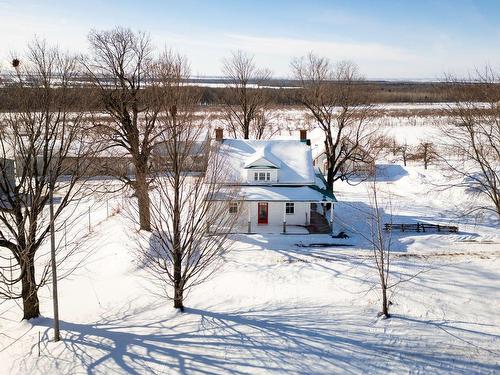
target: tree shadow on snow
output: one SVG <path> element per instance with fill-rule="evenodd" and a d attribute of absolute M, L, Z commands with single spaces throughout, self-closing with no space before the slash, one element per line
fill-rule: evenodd
<path fill-rule="evenodd" d="M 355 184 L 371 180 L 375 177 L 377 181 L 382 182 L 394 182 L 410 174 L 407 171 L 403 166 L 396 164 L 376 164 L 375 169 L 375 176 L 371 175 L 363 174 L 356 174 L 349 177 L 350 182 Z"/>
<path fill-rule="evenodd" d="M 377 373 L 419 371 L 434 373 L 440 372 L 469 373 L 490 373 L 500 370 L 492 351 L 470 352 L 468 343 L 483 340 L 498 341 L 500 337 L 475 330 L 461 330 L 451 320 L 445 323 L 446 332 L 434 322 L 417 321 L 397 317 L 388 321 L 369 319 L 376 314 L 372 310 L 364 312 L 352 307 L 314 305 L 307 307 L 281 306 L 222 312 L 208 311 L 188 308 L 184 314 L 178 314 L 170 319 L 141 319 L 139 311 L 125 311 L 92 324 L 61 322 L 64 351 L 44 347 L 41 354 L 51 363 L 56 362 L 61 372 L 74 373 L 83 367 L 88 374 L 103 373 L 122 373 L 133 374 L 156 373 L 244 374 L 251 373 L 332 373 L 341 371 L 348 373 Z M 46 329 L 44 335 L 46 337 L 52 324 L 52 319 L 41 319 L 38 324 Z M 408 335 L 408 328 L 415 325 L 422 334 L 415 337 Z M 422 340 L 427 335 L 430 339 Z"/>
<path fill-rule="evenodd" d="M 384 182 L 393 182 L 398 180 L 408 175 L 407 170 L 403 166 L 396 164 L 376 164 L 376 177 L 377 181 Z"/>

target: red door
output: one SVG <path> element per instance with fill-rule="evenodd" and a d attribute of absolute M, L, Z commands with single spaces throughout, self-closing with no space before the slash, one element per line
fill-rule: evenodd
<path fill-rule="evenodd" d="M 268 224 L 268 203 L 258 203 L 258 224 Z"/>

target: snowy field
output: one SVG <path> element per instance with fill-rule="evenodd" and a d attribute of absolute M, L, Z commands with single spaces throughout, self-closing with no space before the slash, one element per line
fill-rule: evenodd
<path fill-rule="evenodd" d="M 0 302 L 0 374 L 222 374 L 272 373 L 309 374 L 353 373 L 396 374 L 409 373 L 438 374 L 442 373 L 487 374 L 500 373 L 500 235 L 498 218 L 486 215 L 463 216 L 462 212 L 473 198 L 460 188 L 441 190 L 436 187 L 445 181 L 439 168 L 432 165 L 428 171 L 416 162 L 404 167 L 392 159 L 378 162 L 378 178 L 382 200 L 391 204 L 392 212 L 386 207 L 386 221 L 391 213 L 393 222 L 415 223 L 420 222 L 459 226 L 459 233 L 393 233 L 393 281 L 406 280 L 393 289 L 390 295 L 392 318 L 384 320 L 376 317 L 380 307 L 376 272 L 369 243 L 359 234 L 368 232 L 365 212 L 370 210 L 369 182 L 361 182 L 355 186 L 338 182 L 335 192 L 340 202 L 335 209 L 335 232 L 346 231 L 351 237 L 344 241 L 325 235 L 236 235 L 220 270 L 206 283 L 193 290 L 187 298 L 185 313 L 176 312 L 168 301 L 159 296 L 136 258 L 137 234 L 121 207 L 128 204 L 129 198 L 94 203 L 91 209 L 91 233 L 87 238 L 86 248 L 91 255 L 72 275 L 59 283 L 62 342 L 52 343 L 52 304 L 49 287 L 40 291 L 42 318 L 28 322 L 20 322 L 21 308 L 13 301 Z M 80 234 L 88 232 L 87 215 L 81 215 Z"/>
<path fill-rule="evenodd" d="M 452 121 L 444 114 L 444 110 L 451 108 L 456 104 L 450 103 L 393 103 L 391 104 L 379 104 L 372 107 L 376 114 L 364 126 L 370 129 L 377 129 L 379 133 L 393 138 L 400 144 L 407 144 L 414 147 L 421 142 L 429 141 L 436 142 L 440 133 L 440 127 L 446 127 Z M 300 107 L 278 108 L 272 112 L 269 121 L 274 125 L 276 130 L 273 135 L 273 139 L 283 139 L 296 138 L 298 129 L 306 129 L 310 131 L 308 136 L 311 140 L 312 148 L 316 147 L 323 142 L 323 132 L 315 125 L 315 121 L 310 115 L 308 111 Z M 198 113 L 200 125 L 210 124 L 212 129 L 219 127 L 225 128 L 225 124 L 222 119 L 222 112 L 215 110 L 207 110 Z M 203 133 L 202 138 L 207 134 Z"/>
<path fill-rule="evenodd" d="M 45 317 L 31 322 L 19 322 L 20 308 L 11 302 L 0 304 L 0 372 L 5 374 L 144 373 L 364 373 L 496 373 L 500 371 L 500 236 L 496 223 L 474 223 L 451 215 L 459 195 L 450 200 L 447 192 L 428 192 L 426 182 L 438 173 L 414 165 L 381 184 L 397 193 L 394 214 L 407 221 L 422 220 L 437 223 L 454 223 L 460 226 L 459 234 L 399 234 L 395 238 L 393 267 L 397 278 L 418 274 L 415 278 L 399 285 L 391 297 L 393 317 L 387 320 L 378 320 L 379 300 L 369 245 L 348 228 L 362 229 L 362 208 L 369 203 L 366 186 L 339 185 L 337 195 L 343 202 L 336 208 L 336 230 L 348 230 L 352 237 L 347 240 L 333 240 L 325 235 L 238 235 L 220 273 L 188 296 L 186 313 L 177 313 L 152 290 L 134 255 L 135 242 L 127 220 L 119 214 L 106 218 L 105 207 L 92 213 L 105 219 L 94 227 L 90 240 L 93 253 L 82 268 L 60 283 L 62 342 L 52 344 L 50 292 L 46 289 L 42 292 L 41 309 Z M 315 243 L 329 243 L 329 247 L 306 246 Z M 39 333 L 41 338 L 39 356 L 37 343 Z"/>

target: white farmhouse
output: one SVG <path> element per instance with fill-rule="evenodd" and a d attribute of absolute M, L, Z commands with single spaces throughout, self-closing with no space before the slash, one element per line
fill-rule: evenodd
<path fill-rule="evenodd" d="M 237 231 L 246 232 L 290 232 L 300 226 L 309 230 L 309 232 L 329 233 L 333 224 L 333 204 L 337 199 L 327 188 L 324 178 L 318 169 L 314 167 L 310 145 L 305 131 L 301 131 L 299 140 L 258 140 L 224 139 L 222 129 L 216 129 L 216 142 L 220 142 L 219 151 L 224 159 L 227 170 L 224 174 L 224 185 L 237 187 L 237 198 L 228 204 L 228 214 L 239 214 Z M 324 213 L 331 207 L 327 219 Z"/>

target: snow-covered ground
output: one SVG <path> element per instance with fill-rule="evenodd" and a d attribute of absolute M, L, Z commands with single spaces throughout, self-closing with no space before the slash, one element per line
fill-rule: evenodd
<path fill-rule="evenodd" d="M 114 215 L 116 208 L 129 200 L 113 199 L 108 207 L 102 201 L 91 208 L 92 234 L 86 238 L 90 257 L 69 277 L 59 284 L 62 342 L 52 343 L 52 301 L 49 287 L 40 291 L 42 318 L 21 323 L 21 308 L 13 301 L 0 302 L 0 374 L 178 374 L 201 374 L 294 373 L 307 374 L 362 373 L 398 374 L 405 373 L 438 373 L 489 374 L 500 373 L 500 235 L 498 219 L 491 215 L 462 216 L 472 199 L 462 188 L 439 189 L 446 179 L 436 165 L 425 171 L 422 165 L 413 163 L 406 167 L 388 160 L 378 163 L 379 190 L 386 221 L 409 223 L 424 222 L 459 226 L 459 233 L 393 233 L 392 281 L 406 280 L 393 289 L 390 295 L 392 318 L 384 320 L 376 317 L 380 307 L 376 273 L 369 243 L 361 234 L 367 235 L 366 212 L 371 210 L 369 181 L 354 186 L 336 182 L 335 232 L 346 231 L 351 237 L 342 241 L 326 235 L 283 235 L 273 234 L 235 235 L 221 268 L 209 281 L 192 290 L 185 301 L 188 307 L 184 313 L 176 312 L 170 302 L 159 296 L 136 257 L 137 233 L 122 210 Z M 87 216 L 81 217 L 81 233 L 88 231 Z"/>
<path fill-rule="evenodd" d="M 186 313 L 174 312 L 170 303 L 155 294 L 134 256 L 134 234 L 126 218 L 119 214 L 109 217 L 93 228 L 93 235 L 89 240 L 94 251 L 83 267 L 60 283 L 62 343 L 52 343 L 50 291 L 42 291 L 41 307 L 44 317 L 31 322 L 20 322 L 20 309 L 13 301 L 0 304 L 0 374 L 149 373 L 408 373 L 498 373 L 500 369 L 500 236 L 497 223 L 486 221 L 478 223 L 454 216 L 454 207 L 467 197 L 462 194 L 432 191 L 427 182 L 439 179 L 439 170 L 424 171 L 419 165 L 406 168 L 394 165 L 382 185 L 381 190 L 393 192 L 393 216 L 401 221 L 422 221 L 459 224 L 459 234 L 407 233 L 395 235 L 393 266 L 396 280 L 418 275 L 397 287 L 391 297 L 393 318 L 384 321 L 376 317 L 380 302 L 376 288 L 376 277 L 369 246 L 355 231 L 363 229 L 363 211 L 369 204 L 366 182 L 354 187 L 338 183 L 337 196 L 343 202 L 336 207 L 336 230 L 346 230 L 352 237 L 346 240 L 335 240 L 325 235 L 237 235 L 222 269 L 209 281 L 188 295 Z M 107 217 L 103 206 L 92 214 Z M 330 245 L 326 247 L 307 246 L 320 243 Z M 38 336 L 42 339 L 38 356 Z"/>

